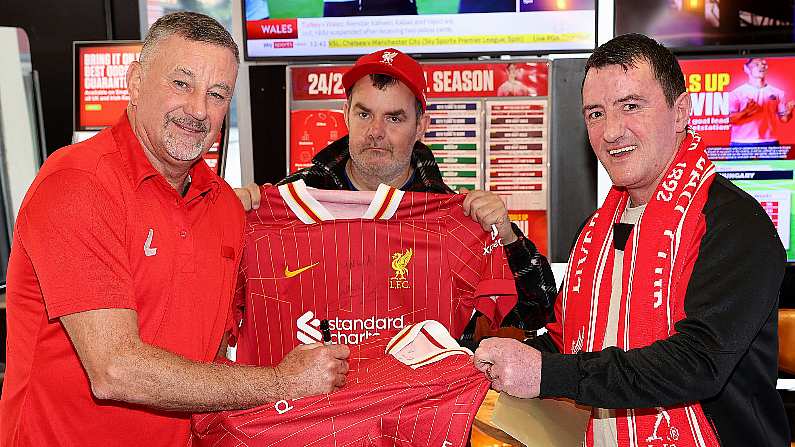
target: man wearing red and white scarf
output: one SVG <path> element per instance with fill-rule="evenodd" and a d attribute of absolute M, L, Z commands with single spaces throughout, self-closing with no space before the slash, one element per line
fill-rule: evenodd
<path fill-rule="evenodd" d="M 588 60 L 583 88 L 583 112 L 592 148 L 614 183 L 604 203 L 586 222 L 571 253 L 566 277 L 555 306 L 556 321 L 547 325 L 548 333 L 523 344 L 515 340 L 494 338 L 482 341 L 475 355 L 475 364 L 491 378 L 493 388 L 521 398 L 564 397 L 594 407 L 585 438 L 585 446 L 788 446 L 789 430 L 783 406 L 775 387 L 777 375 L 777 312 L 779 291 L 784 271 L 785 254 L 772 223 L 758 203 L 715 172 L 698 134 L 687 127 L 691 105 L 681 69 L 672 53 L 653 40 L 638 34 L 620 36 L 599 47 Z"/>

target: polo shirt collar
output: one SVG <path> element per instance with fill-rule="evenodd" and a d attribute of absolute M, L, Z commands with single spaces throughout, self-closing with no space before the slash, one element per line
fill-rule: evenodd
<path fill-rule="evenodd" d="M 166 184 L 168 183 L 159 171 L 155 169 L 145 154 L 142 145 L 133 131 L 127 115 L 126 110 L 117 122 L 111 129 L 114 139 L 119 150 L 122 161 L 126 167 L 133 185 L 137 189 L 146 180 L 161 177 Z M 210 198 L 214 201 L 218 194 L 220 188 L 219 177 L 211 171 L 204 160 L 200 158 L 190 169 L 191 185 L 184 198 L 186 202 L 209 192 Z"/>

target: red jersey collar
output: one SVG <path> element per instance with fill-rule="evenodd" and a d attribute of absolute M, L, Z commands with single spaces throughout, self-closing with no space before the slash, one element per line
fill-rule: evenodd
<path fill-rule="evenodd" d="M 143 182 L 149 179 L 159 177 L 168 184 L 164 177 L 153 166 L 147 157 L 141 144 L 132 129 L 126 112 L 123 112 L 119 120 L 111 129 L 113 136 L 120 153 L 122 161 L 125 165 L 135 188 L 139 187 Z M 219 177 L 212 172 L 201 157 L 190 169 L 189 174 L 192 181 L 188 193 L 184 196 L 185 203 L 210 191 L 210 198 L 214 201 L 218 194 L 220 188 Z"/>

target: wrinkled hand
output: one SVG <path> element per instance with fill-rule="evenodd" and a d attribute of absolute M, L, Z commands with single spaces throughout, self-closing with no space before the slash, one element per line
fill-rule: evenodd
<path fill-rule="evenodd" d="M 259 208 L 261 199 L 260 188 L 256 183 L 253 182 L 240 188 L 234 188 L 234 191 L 240 200 L 245 211 L 255 210 Z M 272 184 L 267 183 L 262 186 L 268 187 Z"/>
<path fill-rule="evenodd" d="M 478 348 L 475 352 L 473 360 L 477 369 L 485 373 L 492 384 L 492 389 L 520 398 L 533 398 L 538 396 L 540 392 L 541 370 L 541 352 L 514 339 L 493 337 L 481 341 Z"/>
<path fill-rule="evenodd" d="M 347 373 L 349 369 L 347 359 L 350 353 L 349 348 L 345 345 L 330 345 L 326 346 L 320 343 L 305 345 L 299 345 L 286 355 L 275 369 L 279 383 L 283 390 L 282 394 L 287 398 L 295 398 L 332 392 L 344 386 Z"/>
<path fill-rule="evenodd" d="M 479 190 L 469 191 L 464 188 L 460 188 L 459 193 L 468 195 L 462 203 L 464 214 L 480 224 L 484 231 L 491 232 L 491 226 L 495 225 L 504 245 L 509 244 L 517 240 L 517 235 L 513 232 L 505 203 L 499 196 L 491 192 Z"/>

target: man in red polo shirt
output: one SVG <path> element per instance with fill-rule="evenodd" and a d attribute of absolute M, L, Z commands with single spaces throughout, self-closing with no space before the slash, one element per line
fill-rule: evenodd
<path fill-rule="evenodd" d="M 139 62 L 133 63 L 127 76 L 130 95 L 128 108 L 117 124 L 85 142 L 58 151 L 48 159 L 26 195 L 16 223 L 7 281 L 8 363 L 0 408 L 0 444 L 6 446 L 37 445 L 130 445 L 165 446 L 186 445 L 189 439 L 189 413 L 251 407 L 265 402 L 329 392 L 343 385 L 347 368 L 348 347 L 312 345 L 292 351 L 274 368 L 211 365 L 230 319 L 233 288 L 241 252 L 244 213 L 234 192 L 200 160 L 217 136 L 235 84 L 239 52 L 229 33 L 211 18 L 194 13 L 176 13 L 157 20 L 146 37 Z"/>

